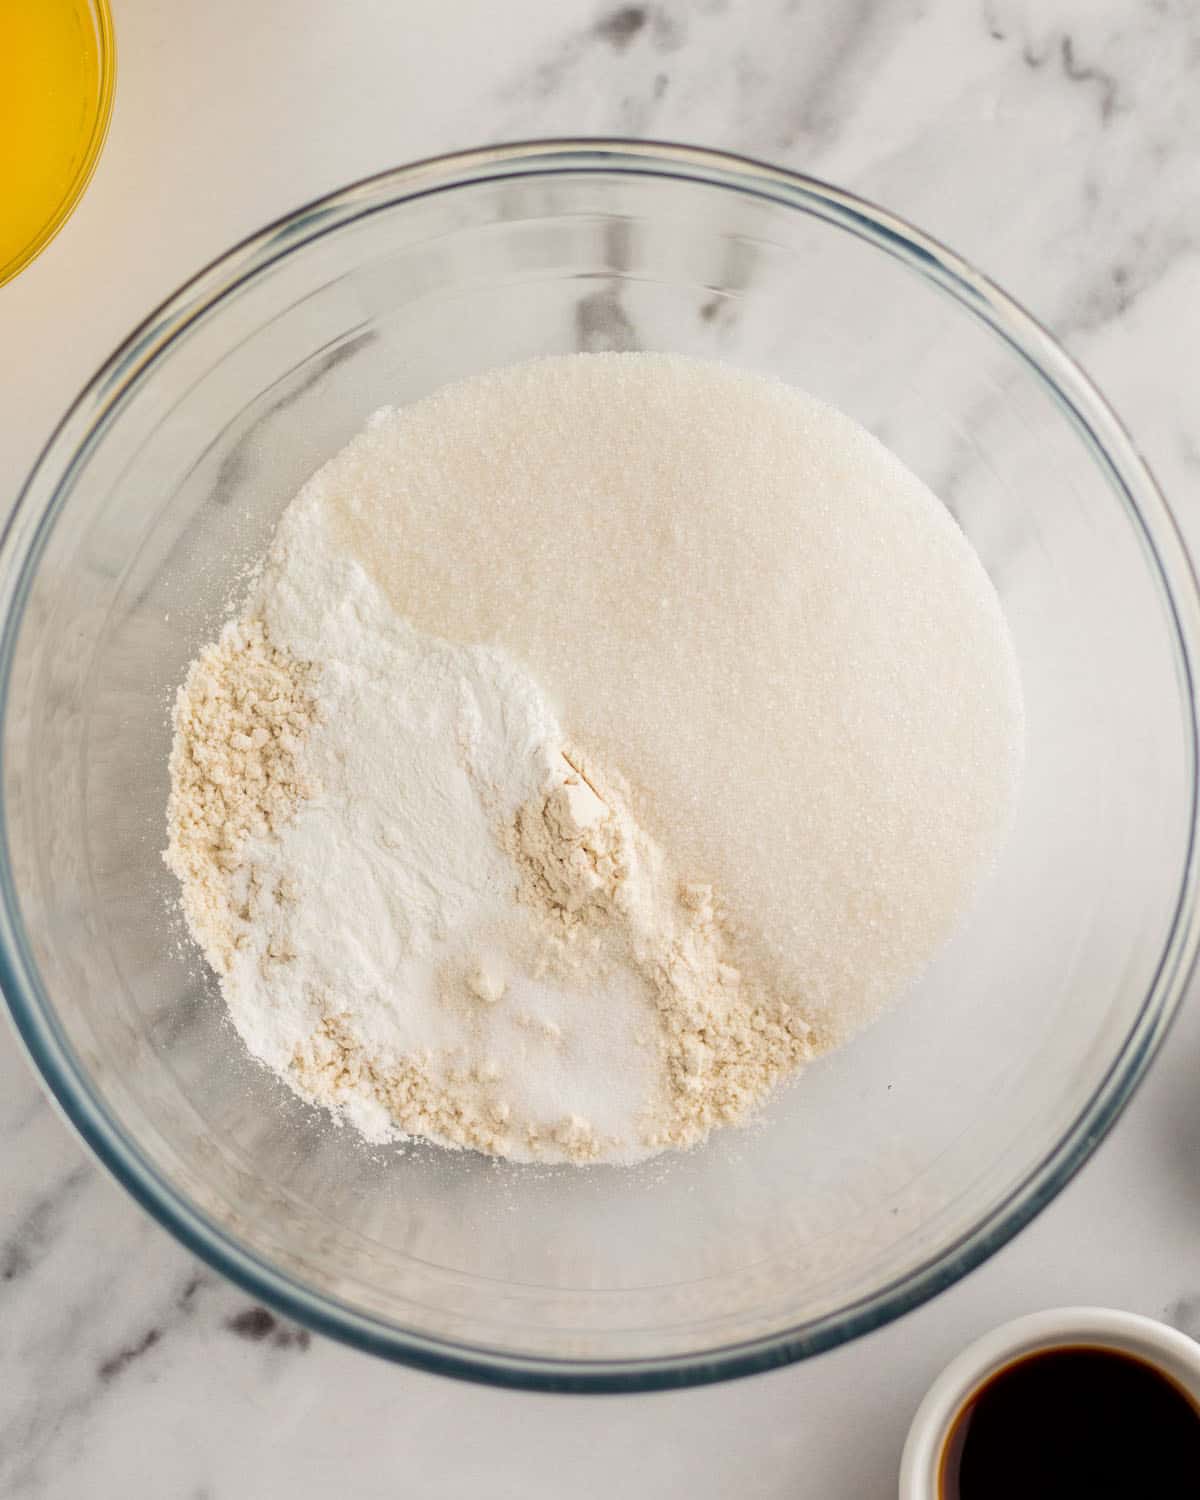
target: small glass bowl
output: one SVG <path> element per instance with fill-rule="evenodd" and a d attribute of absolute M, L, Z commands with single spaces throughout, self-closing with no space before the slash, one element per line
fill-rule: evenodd
<path fill-rule="evenodd" d="M 96 74 L 93 88 L 86 99 L 64 98 L 63 105 L 81 104 L 82 112 L 77 147 L 56 190 L 46 199 L 44 212 L 20 243 L 7 247 L 0 242 L 0 256 L 9 249 L 8 259 L 0 259 L 0 287 L 13 278 L 42 252 L 70 217 L 92 178 L 108 133 L 115 89 L 117 60 L 114 28 L 108 0 L 80 0 L 71 7 L 76 13 L 74 18 L 86 34 L 80 38 L 82 46 L 95 50 Z M 36 0 L 48 10 L 67 10 L 71 0 Z"/>

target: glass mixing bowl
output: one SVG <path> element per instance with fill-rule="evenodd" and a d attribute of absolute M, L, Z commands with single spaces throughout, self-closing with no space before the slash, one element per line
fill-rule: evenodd
<path fill-rule="evenodd" d="M 98 373 L 53 435 L 9 522 L 0 556 L 3 868 L 0 872 L 0 978 L 27 1048 L 68 1117 L 106 1165 L 184 1244 L 283 1313 L 379 1354 L 500 1384 L 593 1390 L 643 1388 L 725 1378 L 817 1352 L 896 1316 L 948 1285 L 1010 1237 L 1061 1187 L 1112 1123 L 1164 1034 L 1196 952 L 1196 586 L 1167 509 L 1130 443 L 1093 388 L 1043 331 L 967 265 L 888 215 L 825 184 L 710 152 L 646 144 L 579 142 L 508 146 L 416 165 L 349 188 L 290 216 L 227 254 L 148 319 Z M 702 1149 L 629 1169 L 517 1167 L 425 1146 L 371 1150 L 303 1104 L 245 1055 L 201 961 L 182 936 L 163 848 L 171 695 L 299 484 L 382 404 L 409 401 L 452 379 L 537 354 L 602 348 L 676 350 L 776 374 L 833 402 L 873 430 L 944 499 L 974 544 L 1002 596 L 1021 662 L 1028 708 L 1028 761 L 1015 830 L 971 917 L 902 1004 L 844 1051 L 816 1063 L 748 1129 L 721 1133 Z"/>

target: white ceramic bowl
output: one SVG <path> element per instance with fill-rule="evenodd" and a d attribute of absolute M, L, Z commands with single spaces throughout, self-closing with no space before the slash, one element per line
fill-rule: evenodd
<path fill-rule="evenodd" d="M 899 1485 L 900 1500 L 939 1500 L 939 1472 L 943 1450 L 957 1415 L 974 1392 L 1001 1369 L 1032 1354 L 1053 1348 L 1076 1347 L 1110 1349 L 1134 1356 L 1165 1374 L 1200 1404 L 1200 1344 L 1171 1327 L 1141 1315 L 1097 1307 L 1072 1307 L 1042 1311 L 1007 1323 L 980 1338 L 950 1363 L 930 1388 L 914 1417 L 902 1456 Z"/>

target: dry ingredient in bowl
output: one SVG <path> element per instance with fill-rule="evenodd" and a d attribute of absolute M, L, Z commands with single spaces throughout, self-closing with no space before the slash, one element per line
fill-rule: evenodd
<path fill-rule="evenodd" d="M 241 616 L 194 662 L 176 703 L 167 861 L 182 882 L 184 912 L 249 1050 L 300 1093 L 377 1141 L 417 1135 L 522 1161 L 633 1161 L 745 1118 L 776 1083 L 865 1024 L 921 970 L 962 915 L 1010 820 L 1022 753 L 1022 709 L 1015 660 L 998 602 L 980 563 L 945 509 L 884 447 L 844 415 L 785 385 L 707 362 L 639 353 L 543 359 L 456 384 L 407 409 L 381 411 L 291 502 Z"/>

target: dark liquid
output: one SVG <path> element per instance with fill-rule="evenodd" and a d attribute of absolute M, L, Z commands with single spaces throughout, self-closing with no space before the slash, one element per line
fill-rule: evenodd
<path fill-rule="evenodd" d="M 1141 1360 L 1112 1350 L 1068 1346 L 1032 1355 L 1003 1368 L 976 1392 L 956 1417 L 944 1450 L 939 1485 L 940 1500 L 1067 1500 L 1076 1496 L 1094 1500 L 1200 1496 L 1200 1413 L 1189 1397 L 1168 1378 Z"/>

